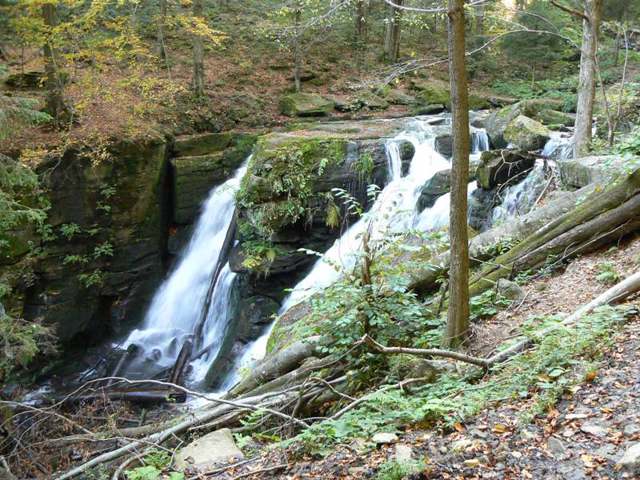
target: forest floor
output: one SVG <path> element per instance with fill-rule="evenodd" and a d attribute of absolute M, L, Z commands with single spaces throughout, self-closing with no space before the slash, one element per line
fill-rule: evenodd
<path fill-rule="evenodd" d="M 380 480 L 408 479 L 564 479 L 569 480 L 639 478 L 616 466 L 629 448 L 640 440 L 640 319 L 636 316 L 612 334 L 612 342 L 604 347 L 597 369 L 581 375 L 582 381 L 563 393 L 556 404 L 530 421 L 523 420 L 533 407 L 531 398 L 506 399 L 450 430 L 426 429 L 406 425 L 401 433 L 390 433 L 388 441 L 374 447 L 364 439 L 358 439 L 347 445 L 341 445 L 325 458 L 298 457 L 290 450 L 272 449 L 249 462 L 207 478 L 226 479 L 244 478 L 257 479 L 355 479 L 372 478 Z M 475 328 L 476 344 L 485 346 L 477 350 L 486 354 L 487 337 L 494 335 L 494 341 L 505 340 L 526 320 L 536 316 L 572 312 L 608 288 L 606 271 L 622 279 L 636 270 L 640 259 L 640 236 L 620 244 L 577 259 L 562 270 L 530 281 L 524 288 L 525 299 Z M 420 467 L 407 477 L 387 468 L 388 475 L 381 474 L 390 463 L 402 465 L 419 462 Z"/>

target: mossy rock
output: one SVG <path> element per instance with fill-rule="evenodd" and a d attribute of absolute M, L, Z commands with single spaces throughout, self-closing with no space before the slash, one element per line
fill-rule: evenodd
<path fill-rule="evenodd" d="M 360 94 L 357 98 L 357 102 L 364 108 L 371 110 L 384 110 L 389 107 L 389 103 L 383 98 L 371 92 L 365 92 Z"/>
<path fill-rule="evenodd" d="M 449 106 L 451 101 L 451 97 L 449 89 L 440 86 L 433 84 L 435 85 L 423 85 L 416 97 L 419 102 L 430 105 L 439 104 Z"/>
<path fill-rule="evenodd" d="M 183 136 L 176 138 L 173 149 L 176 156 L 196 156 L 209 154 L 222 151 L 230 146 L 234 138 L 234 134 L 230 132 L 224 132 L 222 133 L 206 133 Z"/>
<path fill-rule="evenodd" d="M 498 110 L 489 115 L 484 122 L 488 134 L 493 148 L 505 148 L 509 142 L 505 138 L 505 131 L 511 122 L 521 115 L 527 117 L 534 119 L 544 110 L 560 108 L 561 102 L 551 99 L 533 99 L 531 100 L 525 100 Z"/>
<path fill-rule="evenodd" d="M 307 116 L 324 116 L 330 113 L 334 108 L 334 102 L 318 94 L 306 93 L 294 93 L 283 96 L 280 100 L 280 110 L 282 114 L 293 117 L 298 116 L 304 117 Z"/>
<path fill-rule="evenodd" d="M 575 116 L 568 113 L 562 112 L 555 110 L 545 108 L 539 111 L 535 118 L 537 120 L 547 126 L 556 129 L 560 126 L 575 126 Z"/>
<path fill-rule="evenodd" d="M 543 148 L 550 137 L 550 131 L 544 125 L 537 121 L 523 115 L 519 115 L 508 124 L 504 132 L 504 137 L 505 141 L 515 146 L 516 148 L 524 150 L 537 150 Z"/>
<path fill-rule="evenodd" d="M 521 152 L 514 150 L 494 150 L 481 153 L 480 163 L 477 167 L 476 172 L 476 177 L 480 188 L 488 191 L 509 182 L 512 178 L 519 177 L 524 172 L 532 169 L 535 164 L 535 157 L 525 152 Z"/>
<path fill-rule="evenodd" d="M 412 105 L 416 103 L 416 98 L 400 89 L 394 89 L 386 93 L 385 98 L 390 104 L 395 105 Z"/>
<path fill-rule="evenodd" d="M 491 108 L 491 102 L 487 97 L 476 94 L 470 93 L 468 98 L 469 104 L 469 110 L 481 110 Z"/>
<path fill-rule="evenodd" d="M 259 238 L 266 239 L 285 226 L 296 222 L 314 213 L 310 210 L 314 196 L 318 193 L 316 184 L 330 167 L 342 164 L 347 156 L 347 139 L 331 137 L 321 137 L 308 138 L 286 134 L 270 134 L 260 138 L 248 167 L 248 173 L 243 179 L 237 196 L 238 204 L 243 210 L 243 217 L 248 223 L 247 227 Z"/>

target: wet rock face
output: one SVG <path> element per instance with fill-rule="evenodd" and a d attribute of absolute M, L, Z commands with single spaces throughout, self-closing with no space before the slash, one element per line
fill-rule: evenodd
<path fill-rule="evenodd" d="M 591 183 L 604 184 L 617 176 L 631 166 L 640 164 L 640 157 L 631 158 L 631 159 L 613 155 L 603 155 L 599 156 L 590 156 L 577 159 L 565 160 L 559 161 L 558 164 L 561 183 L 568 188 L 580 188 Z"/>
<path fill-rule="evenodd" d="M 110 148 L 108 158 L 97 161 L 90 151 L 68 151 L 60 158 L 54 158 L 42 167 L 42 172 L 48 172 L 46 184 L 51 205 L 49 221 L 57 238 L 44 244 L 43 253 L 34 270 L 35 280 L 26 293 L 24 312 L 26 319 L 43 317 L 47 323 L 55 326 L 62 343 L 79 342 L 84 346 L 99 340 L 126 322 L 140 318 L 149 299 L 163 274 L 163 259 L 166 248 L 166 234 L 170 213 L 167 209 L 167 146 L 163 138 L 138 142 L 124 142 Z M 76 231 L 72 236 L 62 234 L 71 224 Z"/>
<path fill-rule="evenodd" d="M 333 101 L 319 95 L 310 93 L 293 93 L 284 96 L 280 100 L 280 111 L 285 115 L 293 117 L 296 116 L 302 117 L 325 116 L 333 110 L 335 105 Z"/>
<path fill-rule="evenodd" d="M 543 99 L 521 101 L 515 104 L 498 110 L 489 115 L 483 122 L 489 136 L 492 148 L 504 148 L 511 142 L 516 143 L 519 148 L 530 150 L 541 148 L 539 136 L 544 136 L 548 137 L 549 133 L 540 122 L 550 118 L 550 110 L 555 111 L 561 107 L 561 103 L 555 100 Z M 523 129 L 531 134 L 532 132 L 539 135 L 532 135 L 533 139 L 521 138 L 520 131 Z M 516 122 L 517 117 L 526 117 L 527 120 L 520 119 Z"/>
<path fill-rule="evenodd" d="M 485 190 L 491 190 L 511 181 L 524 178 L 525 172 L 529 171 L 535 166 L 535 157 L 525 152 L 514 150 L 493 150 L 482 153 L 479 166 L 477 168 L 477 176 L 478 186 Z"/>
<path fill-rule="evenodd" d="M 176 139 L 173 149 L 176 155 L 171 159 L 173 185 L 174 216 L 173 221 L 179 225 L 187 225 L 192 223 L 195 219 L 201 206 L 211 189 L 219 185 L 232 176 L 234 171 L 243 163 L 252 150 L 256 140 L 255 135 L 228 132 L 192 135 Z"/>

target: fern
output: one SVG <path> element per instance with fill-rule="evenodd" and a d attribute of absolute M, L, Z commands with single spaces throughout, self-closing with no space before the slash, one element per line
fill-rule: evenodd
<path fill-rule="evenodd" d="M 52 117 L 46 113 L 37 110 L 38 102 L 36 99 L 21 97 L 12 97 L 0 94 L 0 140 L 7 138 L 15 129 L 35 125 L 39 125 L 47 123 L 51 121 Z"/>

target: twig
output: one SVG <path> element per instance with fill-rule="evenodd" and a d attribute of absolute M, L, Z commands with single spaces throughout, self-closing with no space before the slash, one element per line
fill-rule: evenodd
<path fill-rule="evenodd" d="M 280 464 L 274 466 L 258 469 L 248 472 L 239 475 L 234 477 L 233 480 L 237 480 L 251 476 L 255 474 L 264 473 L 282 469 L 288 467 L 288 464 Z"/>
<path fill-rule="evenodd" d="M 366 334 L 362 339 L 364 343 L 374 350 L 386 354 L 407 354 L 425 357 L 440 357 L 472 364 L 485 368 L 489 366 L 486 360 L 481 358 L 471 356 L 461 353 L 453 351 L 440 349 L 425 349 L 401 347 L 385 347 Z"/>

